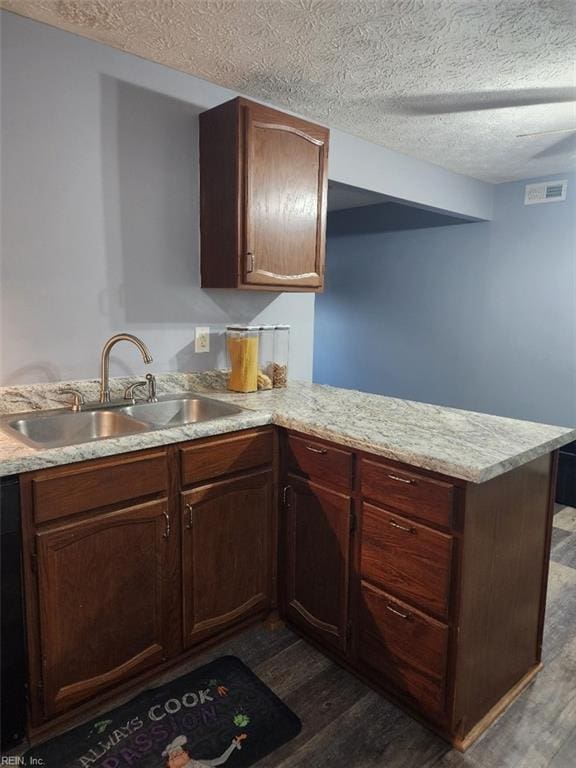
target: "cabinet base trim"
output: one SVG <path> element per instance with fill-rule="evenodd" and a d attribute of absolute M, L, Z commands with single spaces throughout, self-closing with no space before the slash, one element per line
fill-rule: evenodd
<path fill-rule="evenodd" d="M 518 697 L 535 678 L 542 668 L 544 664 L 540 663 L 521 678 L 484 716 L 464 737 L 453 737 L 452 742 L 453 746 L 461 752 L 465 752 Z"/>
<path fill-rule="evenodd" d="M 431 719 L 432 715 L 419 710 L 412 706 L 393 692 L 377 682 L 373 678 L 366 670 L 359 669 L 334 648 L 329 648 L 293 623 L 288 618 L 286 622 L 288 627 L 312 646 L 370 687 L 384 698 L 390 701 L 414 719 L 452 745 L 458 751 L 465 752 L 518 697 L 533 680 L 542 668 L 544 664 L 540 663 L 523 676 L 519 682 L 509 690 L 469 732 L 463 736 L 456 735 L 449 727 L 448 723 Z"/>

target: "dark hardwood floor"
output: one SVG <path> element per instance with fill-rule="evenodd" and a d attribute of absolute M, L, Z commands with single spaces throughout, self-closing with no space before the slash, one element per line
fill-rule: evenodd
<path fill-rule="evenodd" d="M 544 668 L 534 682 L 465 755 L 453 750 L 446 743 L 333 663 L 287 629 L 270 630 L 259 625 L 156 681 L 161 684 L 220 655 L 229 654 L 238 655 L 301 717 L 303 728 L 299 736 L 257 764 L 263 768 L 437 768 L 576 768 L 576 510 L 565 508 L 556 511 L 544 641 Z"/>

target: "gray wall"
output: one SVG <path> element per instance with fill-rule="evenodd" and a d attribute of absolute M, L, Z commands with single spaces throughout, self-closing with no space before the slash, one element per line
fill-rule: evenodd
<path fill-rule="evenodd" d="M 412 231 L 359 234 L 329 238 L 326 292 L 316 302 L 314 381 L 485 412 L 573 426 L 576 422 L 576 173 L 555 178 L 569 178 L 568 199 L 560 203 L 524 206 L 524 182 L 496 186 L 494 221 Z"/>
<path fill-rule="evenodd" d="M 338 130 L 332 130 L 330 140 L 330 178 L 339 182 L 382 193 L 401 202 L 405 201 L 434 209 L 449 211 L 480 220 L 491 219 L 493 211 L 493 185 L 480 181 L 387 149 Z"/>
<path fill-rule="evenodd" d="M 312 370 L 314 295 L 204 291 L 199 289 L 197 113 L 237 95 L 229 90 L 62 31 L 2 11 L 2 265 L 0 355 L 0 384 L 95 376 L 100 346 L 110 334 L 126 329 L 142 336 L 154 353 L 156 370 L 196 370 L 224 365 L 222 329 L 229 322 L 289 322 L 292 327 L 291 375 L 309 380 Z M 477 218 L 491 217 L 492 187 L 334 130 L 330 154 L 331 178 Z M 213 329 L 213 354 L 195 355 L 192 345 L 194 326 L 207 324 Z M 139 372 L 142 366 L 137 354 L 127 346 L 115 355 L 113 373 Z"/>
<path fill-rule="evenodd" d="M 288 322 L 292 328 L 291 376 L 310 380 L 312 369 L 314 295 L 308 294 L 247 293 L 199 289 L 198 113 L 205 108 L 207 89 L 218 103 L 234 95 L 181 74 L 60 31 L 7 14 L 2 14 L 2 202 L 1 383 L 6 384 L 97 376 L 100 347 L 111 334 L 125 330 L 141 335 L 153 354 L 155 371 L 204 369 L 225 366 L 223 329 L 229 322 Z M 143 364 L 136 349 L 122 344 L 114 353 L 112 375 L 141 372 Z M 192 350 L 195 325 L 210 325 L 212 352 L 198 355 Z"/>

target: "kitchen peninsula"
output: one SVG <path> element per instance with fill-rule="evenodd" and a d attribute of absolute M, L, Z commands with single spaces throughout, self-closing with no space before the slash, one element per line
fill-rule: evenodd
<path fill-rule="evenodd" d="M 277 610 L 306 639 L 460 748 L 465 750 L 534 677 L 540 667 L 555 471 L 555 450 L 576 438 L 576 430 L 520 421 L 294 381 L 285 389 L 248 395 L 226 393 L 222 373 L 158 376 L 159 397 L 188 390 L 242 406 L 242 412 L 214 420 L 48 450 L 36 450 L 5 434 L 0 434 L 0 474 L 21 476 L 32 737 L 39 737 L 120 690 L 138 689 L 155 674 Z M 2 410 L 7 413 L 54 407 L 61 401 L 53 384 L 2 389 Z M 102 563 L 96 594 L 88 563 Z M 90 644 L 93 625 L 107 627 L 98 644 Z M 95 382 L 73 383 L 90 397 Z M 116 380 L 110 383 L 123 391 L 126 381 Z M 135 624 L 125 618 L 133 613 L 140 618 Z"/>

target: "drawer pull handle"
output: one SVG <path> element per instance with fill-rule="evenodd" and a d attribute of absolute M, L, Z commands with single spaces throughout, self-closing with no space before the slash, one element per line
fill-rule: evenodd
<path fill-rule="evenodd" d="M 188 514 L 188 519 L 186 525 L 187 530 L 191 530 L 193 526 L 193 508 L 192 504 L 186 502 L 185 509 Z"/>
<path fill-rule="evenodd" d="M 410 485 L 415 485 L 416 481 L 412 479 L 404 478 L 394 474 L 388 474 L 388 477 L 393 480 L 399 482 Z"/>
<path fill-rule="evenodd" d="M 319 448 L 309 445 L 305 445 L 306 449 L 311 452 L 323 455 L 327 454 L 327 449 Z"/>
<path fill-rule="evenodd" d="M 168 539 L 170 534 L 171 529 L 170 518 L 167 512 L 163 510 L 163 514 L 165 519 L 165 531 L 163 535 L 164 538 Z"/>
<path fill-rule="evenodd" d="M 292 491 L 292 487 L 290 485 L 286 485 L 283 489 L 282 495 L 282 499 L 283 505 L 286 509 L 290 508 L 289 494 L 290 495 Z"/>
<path fill-rule="evenodd" d="M 392 520 L 390 521 L 389 522 L 390 526 L 394 527 L 408 533 L 414 534 L 416 533 L 416 529 L 412 527 L 404 526 Z"/>
<path fill-rule="evenodd" d="M 386 608 L 387 610 L 400 617 L 403 619 L 408 620 L 412 617 L 412 613 L 405 613 L 399 610 L 392 605 L 387 603 Z"/>

